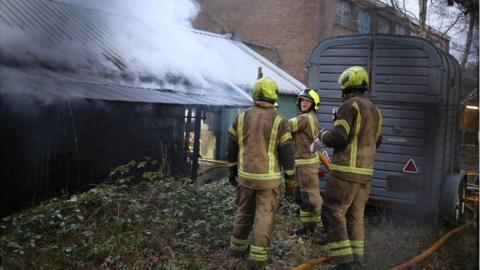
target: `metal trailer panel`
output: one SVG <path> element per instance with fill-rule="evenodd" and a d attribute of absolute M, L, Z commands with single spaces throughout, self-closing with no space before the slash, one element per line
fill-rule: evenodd
<path fill-rule="evenodd" d="M 383 116 L 383 143 L 377 151 L 372 186 L 371 199 L 416 204 L 423 210 L 433 212 L 437 210 L 441 184 L 446 175 L 454 170 L 458 151 L 458 90 L 460 86 L 460 70 L 456 61 L 453 57 L 442 52 L 429 42 L 421 38 L 405 36 L 377 35 L 336 36 L 319 43 L 312 53 L 309 64 L 309 86 L 318 89 L 322 102 L 317 115 L 321 128 L 332 128 L 333 113 L 341 102 L 341 96 L 337 81 L 341 72 L 352 65 L 361 65 L 369 71 L 371 85 L 369 93 L 370 99 L 381 109 Z M 419 170 L 418 174 L 407 174 L 402 171 L 409 159 L 413 159 Z M 423 184 L 423 187 L 415 187 L 411 183 Z M 328 154 L 332 155 L 332 149 L 327 149 Z M 323 188 L 325 183 L 320 183 Z"/>

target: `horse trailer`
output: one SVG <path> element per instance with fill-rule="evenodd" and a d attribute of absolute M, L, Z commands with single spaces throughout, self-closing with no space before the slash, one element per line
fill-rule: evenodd
<path fill-rule="evenodd" d="M 460 148 L 459 139 L 459 127 L 461 72 L 458 62 L 449 54 L 442 51 L 429 41 L 418 37 L 372 34 L 364 35 L 333 37 L 318 44 L 312 53 L 309 62 L 309 86 L 318 90 L 321 98 L 321 104 L 317 115 L 321 128 L 332 128 L 333 114 L 341 103 L 341 92 L 337 83 L 338 78 L 342 71 L 351 66 L 363 66 L 369 73 L 370 85 L 367 95 L 379 107 L 383 116 L 383 142 L 377 151 L 370 196 L 370 200 L 389 205 L 413 205 L 419 213 L 429 213 L 435 218 L 452 218 L 457 221 L 463 215 L 466 186 L 466 173 L 459 169 L 458 154 Z M 325 181 L 321 181 L 321 189 L 325 189 Z M 326 149 L 327 153 L 331 155 L 333 149 Z"/>

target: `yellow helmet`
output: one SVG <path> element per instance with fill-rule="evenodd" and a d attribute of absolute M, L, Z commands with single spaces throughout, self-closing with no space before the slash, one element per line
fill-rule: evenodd
<path fill-rule="evenodd" d="M 300 108 L 301 99 L 303 98 L 308 99 L 313 102 L 314 105 L 313 108 L 316 112 L 319 108 L 320 98 L 316 90 L 312 88 L 306 88 L 308 89 L 304 89 L 297 97 L 297 106 Z"/>
<path fill-rule="evenodd" d="M 344 71 L 339 77 L 338 83 L 342 91 L 349 89 L 356 89 L 364 91 L 368 90 L 369 84 L 369 80 L 367 71 L 363 67 L 359 66 L 352 66 Z"/>
<path fill-rule="evenodd" d="M 278 86 L 275 81 L 267 77 L 263 77 L 256 82 L 253 88 L 252 95 L 253 100 L 258 100 L 272 102 L 272 103 L 276 101 L 279 97 Z"/>

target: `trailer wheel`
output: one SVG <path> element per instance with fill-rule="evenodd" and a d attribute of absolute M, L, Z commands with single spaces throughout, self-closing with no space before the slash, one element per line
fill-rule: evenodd
<path fill-rule="evenodd" d="M 455 213 L 454 220 L 455 218 L 455 223 L 459 223 L 461 220 L 465 212 L 466 192 L 466 185 L 465 181 L 462 181 L 459 186 L 458 189 L 455 206 Z"/>
<path fill-rule="evenodd" d="M 441 193 L 439 199 L 439 215 L 440 221 L 444 221 L 451 225 L 459 223 L 461 221 L 465 211 L 466 195 L 466 176 L 464 172 L 462 172 L 449 174 L 443 181 L 442 186 Z"/>

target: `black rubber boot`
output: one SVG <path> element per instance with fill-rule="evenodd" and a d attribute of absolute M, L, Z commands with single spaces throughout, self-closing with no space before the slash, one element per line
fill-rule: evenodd
<path fill-rule="evenodd" d="M 328 241 L 327 234 L 320 232 L 319 231 L 316 235 L 315 240 L 314 238 L 314 243 L 317 245 L 327 245 L 328 243 Z"/>
<path fill-rule="evenodd" d="M 230 252 L 229 250 L 231 256 L 235 258 L 243 258 L 247 257 L 247 256 L 249 252 L 249 250 L 243 251 L 230 250 Z"/>
<path fill-rule="evenodd" d="M 354 269 L 357 270 L 361 270 L 362 268 L 362 263 L 358 262 L 354 262 Z"/>
<path fill-rule="evenodd" d="M 355 270 L 354 263 L 352 262 L 348 262 L 350 263 L 341 263 L 336 266 L 335 270 Z"/>
<path fill-rule="evenodd" d="M 267 261 L 257 261 L 249 259 L 247 263 L 247 269 L 250 270 L 264 270 L 266 267 Z"/>

